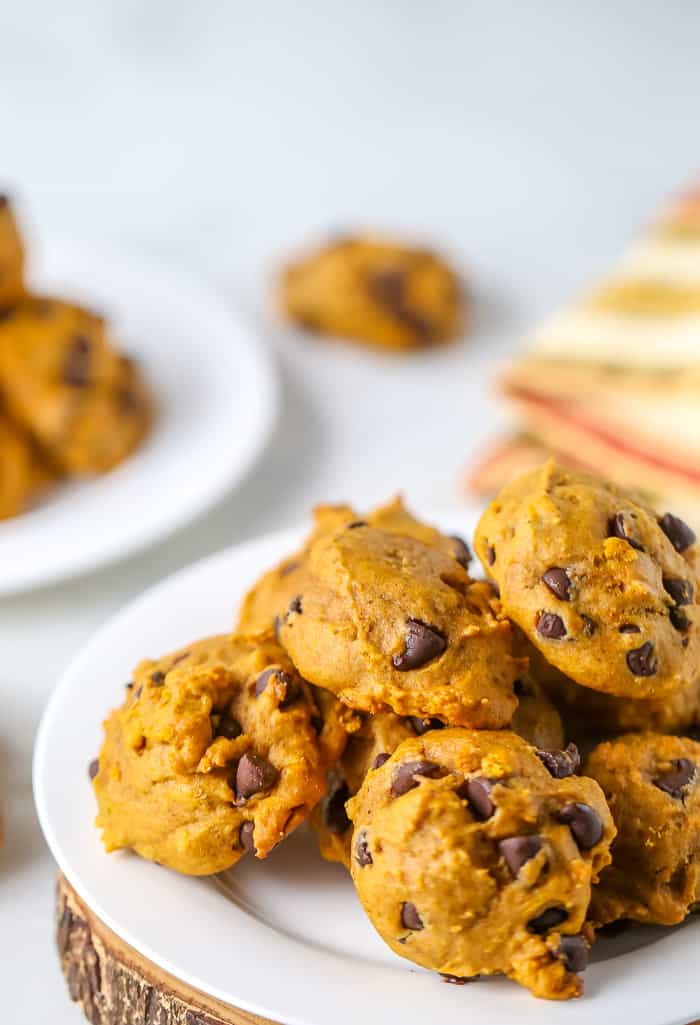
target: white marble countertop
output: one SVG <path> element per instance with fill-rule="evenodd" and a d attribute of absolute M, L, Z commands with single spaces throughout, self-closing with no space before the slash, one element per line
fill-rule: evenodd
<path fill-rule="evenodd" d="M 171 541 L 114 568 L 67 585 L 0 602 L 0 795 L 8 838 L 0 856 L 0 959 L 4 1020 L 13 1025 L 75 1025 L 82 1018 L 67 999 L 52 946 L 53 867 L 36 825 L 31 799 L 30 762 L 33 737 L 47 695 L 78 646 L 118 607 L 163 575 L 217 548 L 303 517 L 315 500 L 347 497 L 362 505 L 400 489 L 423 500 L 455 504 L 460 469 L 498 425 L 499 413 L 488 392 L 492 370 L 527 326 L 601 272 L 662 198 L 697 172 L 700 9 L 688 3 L 590 5 L 506 2 L 486 3 L 269 3 L 108 0 L 29 0 L 0 6 L 1 184 L 18 193 L 38 243 L 53 233 L 101 240 L 197 276 L 235 303 L 278 357 L 284 388 L 282 421 L 263 460 L 237 494 Z M 476 291 L 476 323 L 471 342 L 413 359 L 387 361 L 355 350 L 292 337 L 272 324 L 267 305 L 270 281 L 282 253 L 312 235 L 364 224 L 406 231 L 437 241 L 470 275 Z"/>

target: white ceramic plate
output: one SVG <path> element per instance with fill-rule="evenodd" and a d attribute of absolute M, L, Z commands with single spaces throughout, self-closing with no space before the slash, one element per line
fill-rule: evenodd
<path fill-rule="evenodd" d="M 276 377 L 259 343 L 220 301 L 184 281 L 156 269 L 86 246 L 62 243 L 46 251 L 32 276 L 35 289 L 80 301 L 109 317 L 118 346 L 138 360 L 156 396 L 157 412 L 153 430 L 143 446 L 122 465 L 104 476 L 59 487 L 31 512 L 0 523 L 0 595 L 26 590 L 73 576 L 121 558 L 161 538 L 200 515 L 239 481 L 262 450 L 274 421 L 277 405 Z"/>
<path fill-rule="evenodd" d="M 609 941 L 598 944 L 597 961 L 586 972 L 586 996 L 565 1005 L 536 1000 L 515 984 L 498 978 L 461 987 L 446 985 L 436 976 L 399 959 L 380 941 L 365 918 L 344 869 L 321 861 L 313 836 L 300 829 L 263 863 L 248 857 L 223 878 L 206 880 L 183 877 L 124 852 L 105 856 L 93 825 L 95 806 L 86 768 L 100 747 L 100 724 L 108 708 L 121 702 L 131 668 L 142 656 L 159 655 L 196 637 L 230 629 L 238 599 L 260 572 L 294 549 L 303 532 L 285 532 L 227 550 L 169 578 L 138 599 L 102 629 L 69 667 L 48 705 L 37 739 L 34 768 L 35 796 L 41 824 L 56 861 L 75 889 L 97 915 L 128 943 L 173 975 L 223 1001 L 288 1025 L 427 1025 L 462 1025 L 469 1020 L 485 1025 L 554 1025 L 631 1020 L 637 1025 L 677 1025 L 700 1016 L 696 966 L 700 945 L 700 921 L 693 920 L 677 931 L 631 932 L 625 946 L 646 945 L 623 954 Z M 471 534 L 472 521 L 427 515 L 451 533 Z"/>

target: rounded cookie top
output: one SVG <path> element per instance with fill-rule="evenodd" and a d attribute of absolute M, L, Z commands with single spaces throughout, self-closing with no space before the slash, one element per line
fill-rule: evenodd
<path fill-rule="evenodd" d="M 362 715 L 360 727 L 349 739 L 342 757 L 330 771 L 327 793 L 314 811 L 311 822 L 317 832 L 321 854 L 326 860 L 342 862 L 349 870 L 352 828 L 345 809 L 346 802 L 357 793 L 369 771 L 383 764 L 403 741 L 443 728 L 444 724 L 437 718 L 402 717 L 390 712 L 382 712 L 375 715 Z M 541 757 L 560 758 L 562 766 L 569 764 L 569 753 L 560 751 L 564 741 L 561 719 L 544 692 L 529 674 L 521 674 L 514 684 L 519 703 L 511 723 L 513 731 L 541 750 Z"/>
<path fill-rule="evenodd" d="M 463 325 L 463 296 L 457 277 L 445 263 L 428 251 L 404 246 L 370 236 L 336 240 L 286 269 L 282 279 L 281 298 L 283 308 L 290 318 L 309 330 L 353 339 L 378 348 L 399 351 L 429 346 L 456 337 Z"/>
<path fill-rule="evenodd" d="M 484 513 L 476 531 L 475 548 L 488 574 L 498 583 L 504 613 L 515 621 L 548 662 L 581 685 L 623 697 L 643 698 L 664 697 L 692 683 L 700 673 L 700 608 L 697 603 L 695 535 L 688 526 L 670 514 L 659 516 L 624 492 L 588 476 L 565 471 L 551 461 L 508 485 Z"/>
<path fill-rule="evenodd" d="M 700 897 L 700 744 L 691 739 L 648 732 L 624 736 L 598 745 L 586 760 L 586 772 L 597 780 L 606 796 L 617 828 L 617 835 L 612 848 L 612 864 L 604 870 L 593 894 L 591 917 L 596 926 L 623 918 L 650 923 L 672 925 L 682 921 Z"/>
<path fill-rule="evenodd" d="M 541 758 L 533 747 L 512 732 L 448 729 L 403 742 L 386 762 L 370 772 L 356 797 L 347 804 L 353 828 L 351 872 L 361 901 L 376 930 L 397 954 L 451 977 L 465 977 L 503 972 L 542 997 L 563 998 L 579 995 L 587 951 L 581 935 L 590 898 L 591 885 L 608 862 L 614 826 L 600 787 L 594 782 Z"/>
<path fill-rule="evenodd" d="M 457 559 L 466 570 L 471 560 L 471 551 L 461 537 L 445 535 L 437 529 L 419 520 L 406 508 L 401 497 L 397 497 L 361 516 L 349 505 L 319 505 L 314 509 L 312 530 L 302 549 L 284 560 L 261 577 L 245 595 L 239 616 L 237 629 L 244 632 L 255 633 L 271 628 L 278 616 L 284 613 L 293 597 L 299 593 L 307 555 L 312 546 L 322 535 L 334 533 L 352 525 L 367 524 L 392 533 L 412 537 L 424 543 L 438 548 Z"/>
<path fill-rule="evenodd" d="M 141 440 L 150 423 L 152 408 L 148 391 L 135 365 L 112 347 L 108 340 L 104 321 L 93 313 L 75 305 L 58 300 L 32 296 L 18 303 L 0 317 L 0 381 L 9 414 L 28 431 L 55 465 L 63 472 L 76 474 L 104 471 L 127 457 Z"/>
<path fill-rule="evenodd" d="M 187 874 L 204 875 L 228 869 L 249 850 L 263 858 L 306 817 L 324 792 L 328 755 L 337 755 L 321 739 L 324 727 L 308 686 L 294 670 L 285 654 L 270 637 L 221 636 L 199 641 L 176 653 L 138 665 L 123 705 L 108 716 L 94 787 L 99 807 L 98 822 L 107 851 L 128 847 L 147 858 Z"/>
<path fill-rule="evenodd" d="M 343 702 L 358 710 L 372 712 L 391 710 L 398 714 L 438 718 L 444 722 L 482 727 L 499 727 L 508 724 L 517 703 L 512 687 L 520 664 L 511 657 L 511 635 L 508 623 L 496 617 L 490 585 L 472 581 L 457 558 L 411 537 L 392 533 L 361 522 L 320 538 L 309 549 L 299 593 L 290 602 L 277 634 L 304 678 L 337 694 Z"/>

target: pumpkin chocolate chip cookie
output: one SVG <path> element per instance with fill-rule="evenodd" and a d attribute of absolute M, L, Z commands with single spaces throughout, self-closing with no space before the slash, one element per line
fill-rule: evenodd
<path fill-rule="evenodd" d="M 282 278 L 281 303 L 290 319 L 313 331 L 352 339 L 380 349 L 398 351 L 430 346 L 455 338 L 463 328 L 465 304 L 459 282 L 454 272 L 436 256 L 426 250 L 406 247 L 373 236 L 339 239 L 287 268 Z"/>
<path fill-rule="evenodd" d="M 627 735 L 598 745 L 586 761 L 586 772 L 597 780 L 606 796 L 617 828 L 617 835 L 612 848 L 612 864 L 603 871 L 599 885 L 594 889 L 590 916 L 596 927 L 622 918 L 649 923 L 672 925 L 681 922 L 700 896 L 700 744 L 688 738 L 644 733 Z"/>
<path fill-rule="evenodd" d="M 475 548 L 487 572 L 498 584 L 504 614 L 516 622 L 549 663 L 583 686 L 628 698 L 663 698 L 691 685 L 700 674 L 700 607 L 697 603 L 695 536 L 688 526 L 670 514 L 660 516 L 623 491 L 588 476 L 567 471 L 552 462 L 522 476 L 504 489 L 483 515 L 476 531 Z"/>
<path fill-rule="evenodd" d="M 372 716 L 362 716 L 362 725 L 350 738 L 339 762 L 329 774 L 328 791 L 313 814 L 311 822 L 318 834 L 321 854 L 326 860 L 342 862 L 349 870 L 350 864 L 352 827 L 345 808 L 346 802 L 358 792 L 368 772 L 384 763 L 403 741 L 426 734 L 429 730 L 444 729 L 444 724 L 436 718 L 401 717 L 389 711 Z M 540 750 L 541 758 L 556 757 L 564 743 L 561 720 L 556 710 L 538 684 L 527 674 L 521 674 L 514 686 L 518 699 L 518 706 L 512 720 L 512 730 Z"/>
<path fill-rule="evenodd" d="M 300 592 L 293 597 L 279 625 L 278 636 L 300 673 L 314 684 L 332 691 L 351 708 L 372 713 L 390 710 L 398 714 L 440 719 L 451 724 L 498 728 L 509 723 L 518 701 L 512 688 L 521 665 L 512 657 L 510 624 L 497 617 L 489 584 L 472 581 L 457 558 L 411 537 L 395 534 L 360 521 L 316 540 L 308 550 Z"/>
<path fill-rule="evenodd" d="M 550 770 L 532 747 L 513 733 L 448 729 L 403 742 L 389 759 L 369 773 L 359 793 L 347 805 L 353 828 L 351 873 L 365 910 L 380 935 L 398 955 L 457 979 L 503 972 L 543 998 L 562 999 L 577 996 L 583 991 L 579 974 L 586 966 L 587 946 L 582 936 L 593 881 L 610 861 L 609 847 L 616 831 L 600 787 L 593 780 Z"/>
<path fill-rule="evenodd" d="M 401 497 L 397 497 L 361 516 L 349 505 L 319 505 L 314 509 L 312 530 L 301 551 L 286 558 L 277 566 L 263 575 L 248 592 L 244 598 L 237 625 L 238 630 L 247 633 L 257 633 L 271 627 L 277 617 L 286 611 L 291 600 L 300 590 L 306 558 L 314 542 L 322 536 L 359 524 L 368 524 L 391 533 L 412 537 L 428 545 L 434 546 L 452 556 L 466 569 L 471 561 L 471 552 L 464 539 L 455 535 L 445 535 L 435 528 L 415 518 L 405 506 Z"/>
<path fill-rule="evenodd" d="M 225 870 L 250 851 L 262 859 L 307 816 L 324 792 L 329 753 L 337 756 L 338 748 L 325 748 L 319 737 L 324 727 L 309 689 L 271 637 L 221 637 L 198 641 L 182 651 L 138 665 L 122 706 L 111 713 L 105 724 L 105 738 L 94 783 L 99 809 L 97 821 L 107 851 L 130 847 L 144 857 L 187 874 L 203 875 Z"/>
<path fill-rule="evenodd" d="M 24 246 L 7 196 L 0 194 L 0 319 L 11 306 L 21 299 L 25 292 L 24 279 Z"/>
<path fill-rule="evenodd" d="M 114 350 L 108 340 L 105 324 L 100 318 L 81 308 L 58 300 L 31 297 L 13 306 L 0 321 L 0 383 L 9 414 L 34 438 L 49 459 L 60 471 L 71 474 L 100 472 L 109 469 L 127 457 L 144 437 L 151 420 L 151 400 L 134 364 Z"/>

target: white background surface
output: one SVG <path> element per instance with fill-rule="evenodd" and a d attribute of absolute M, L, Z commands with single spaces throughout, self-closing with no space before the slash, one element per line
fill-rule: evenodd
<path fill-rule="evenodd" d="M 0 793 L 8 836 L 0 858 L 0 975 L 5 1019 L 12 1025 L 76 1025 L 81 1015 L 68 1003 L 56 964 L 51 933 L 52 867 L 36 826 L 30 797 L 30 751 L 45 697 L 77 646 L 122 603 L 167 572 L 237 539 L 298 520 L 317 498 L 380 499 L 398 488 L 434 504 L 456 501 L 455 483 L 461 467 L 498 422 L 485 388 L 493 368 L 526 327 L 606 267 L 660 199 L 699 170 L 698 123 L 700 8 L 689 1 L 605 4 L 489 2 L 279 3 L 97 0 L 0 2 L 0 176 L 20 197 L 37 236 L 78 235 L 109 243 L 197 276 L 235 302 L 280 358 L 284 389 L 283 421 L 265 458 L 243 488 L 205 520 L 142 557 L 76 583 L 0 603 Z M 293 337 L 277 328 L 269 314 L 269 283 L 280 255 L 310 235 L 365 223 L 414 231 L 435 240 L 469 271 L 477 289 L 477 327 L 470 343 L 415 359 L 390 361 Z"/>

